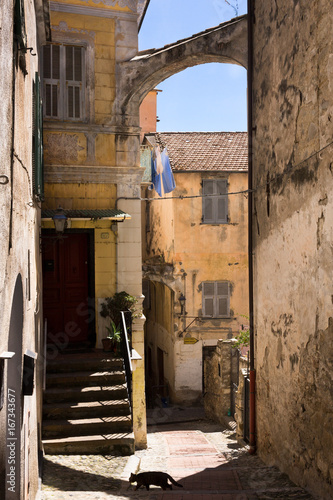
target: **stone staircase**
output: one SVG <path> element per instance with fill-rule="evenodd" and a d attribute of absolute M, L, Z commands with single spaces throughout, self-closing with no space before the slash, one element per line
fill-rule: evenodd
<path fill-rule="evenodd" d="M 134 437 L 132 431 L 132 422 L 122 359 L 109 357 L 106 353 L 96 350 L 88 353 L 74 354 L 62 354 L 55 359 L 47 361 L 46 384 L 43 405 L 43 445 L 45 454 L 113 454 L 128 455 L 134 453 Z"/>

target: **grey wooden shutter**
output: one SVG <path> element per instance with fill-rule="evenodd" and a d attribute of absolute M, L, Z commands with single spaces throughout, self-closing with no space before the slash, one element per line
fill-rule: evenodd
<path fill-rule="evenodd" d="M 228 197 L 226 195 L 228 191 L 228 183 L 226 179 L 215 180 L 211 179 L 207 180 L 203 180 L 203 223 L 228 223 Z"/>
<path fill-rule="evenodd" d="M 82 120 L 84 116 L 84 87 L 85 83 L 84 62 L 85 51 L 83 47 L 67 45 L 52 44 L 43 47 L 43 81 L 44 87 L 45 117 L 50 118 L 76 120 Z"/>
<path fill-rule="evenodd" d="M 61 47 L 58 45 L 49 45 L 43 47 L 43 78 L 44 92 L 45 112 L 45 116 L 51 118 L 62 118 L 60 104 L 60 51 Z"/>
<path fill-rule="evenodd" d="M 203 283 L 202 292 L 202 304 L 203 316 L 209 316 L 214 317 L 214 282 L 205 282 Z"/>
<path fill-rule="evenodd" d="M 228 223 L 228 196 L 216 196 L 216 222 L 221 223 Z M 228 191 L 228 184 L 226 179 L 221 180 L 216 180 L 216 195 L 226 195 Z"/>
<path fill-rule="evenodd" d="M 222 317 L 230 317 L 230 295 L 229 290 L 230 292 L 229 282 L 216 282 L 215 284 L 216 298 L 217 316 Z"/>
<path fill-rule="evenodd" d="M 83 48 L 76 46 L 66 46 L 65 56 L 66 58 L 66 99 L 67 103 L 66 110 L 66 116 L 71 119 L 82 119 L 83 110 L 82 101 L 83 77 L 83 66 L 82 62 L 83 56 Z"/>
<path fill-rule="evenodd" d="M 202 221 L 205 223 L 214 223 L 214 209 L 213 202 L 214 204 L 214 199 L 215 198 L 207 196 L 214 194 L 214 181 L 212 180 L 203 180 L 203 212 Z"/>

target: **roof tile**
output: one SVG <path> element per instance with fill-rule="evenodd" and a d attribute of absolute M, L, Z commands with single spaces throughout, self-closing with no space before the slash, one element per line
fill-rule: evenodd
<path fill-rule="evenodd" d="M 246 172 L 248 169 L 248 144 L 246 132 L 162 132 L 153 134 L 146 134 L 146 138 L 152 143 L 156 142 L 163 149 L 167 146 L 171 166 L 173 171 L 242 171 Z"/>

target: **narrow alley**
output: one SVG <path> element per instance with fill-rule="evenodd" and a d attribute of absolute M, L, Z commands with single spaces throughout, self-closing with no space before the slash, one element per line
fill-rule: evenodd
<path fill-rule="evenodd" d="M 236 442 L 232 419 L 223 426 L 204 419 L 199 409 L 168 408 L 151 410 L 148 416 L 148 449 L 137 451 L 132 457 L 90 456 L 45 456 L 41 500 L 64 500 L 71 499 L 84 500 L 125 499 L 176 500 L 235 500 L 280 499 L 309 500 L 315 498 L 294 484 L 276 468 L 267 466 L 256 456 L 251 456 L 246 447 L 242 447 Z M 142 488 L 135 492 L 135 483 L 131 485 L 128 480 L 130 474 L 139 471 L 163 471 L 171 475 L 183 488 L 173 486 L 172 490 L 164 491 L 156 486 L 151 486 L 149 492 Z"/>

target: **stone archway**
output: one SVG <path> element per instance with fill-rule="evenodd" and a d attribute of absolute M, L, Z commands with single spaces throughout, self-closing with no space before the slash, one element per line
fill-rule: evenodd
<path fill-rule="evenodd" d="M 114 124 L 125 128 L 139 126 L 138 119 L 138 108 L 146 94 L 161 82 L 173 75 L 190 67 L 201 64 L 214 62 L 229 63 L 247 67 L 247 16 L 246 15 L 231 20 L 192 36 L 161 48 L 140 52 L 131 60 L 118 63 L 116 72 L 117 76 L 117 97 L 115 103 Z"/>
<path fill-rule="evenodd" d="M 5 397 L 7 406 L 6 433 L 6 476 L 5 499 L 18 500 L 21 498 L 21 436 L 22 414 L 22 351 L 23 329 L 23 287 L 20 273 L 17 277 L 13 296 L 8 339 L 8 350 L 14 353 L 13 357 L 7 361 L 7 384 Z"/>

